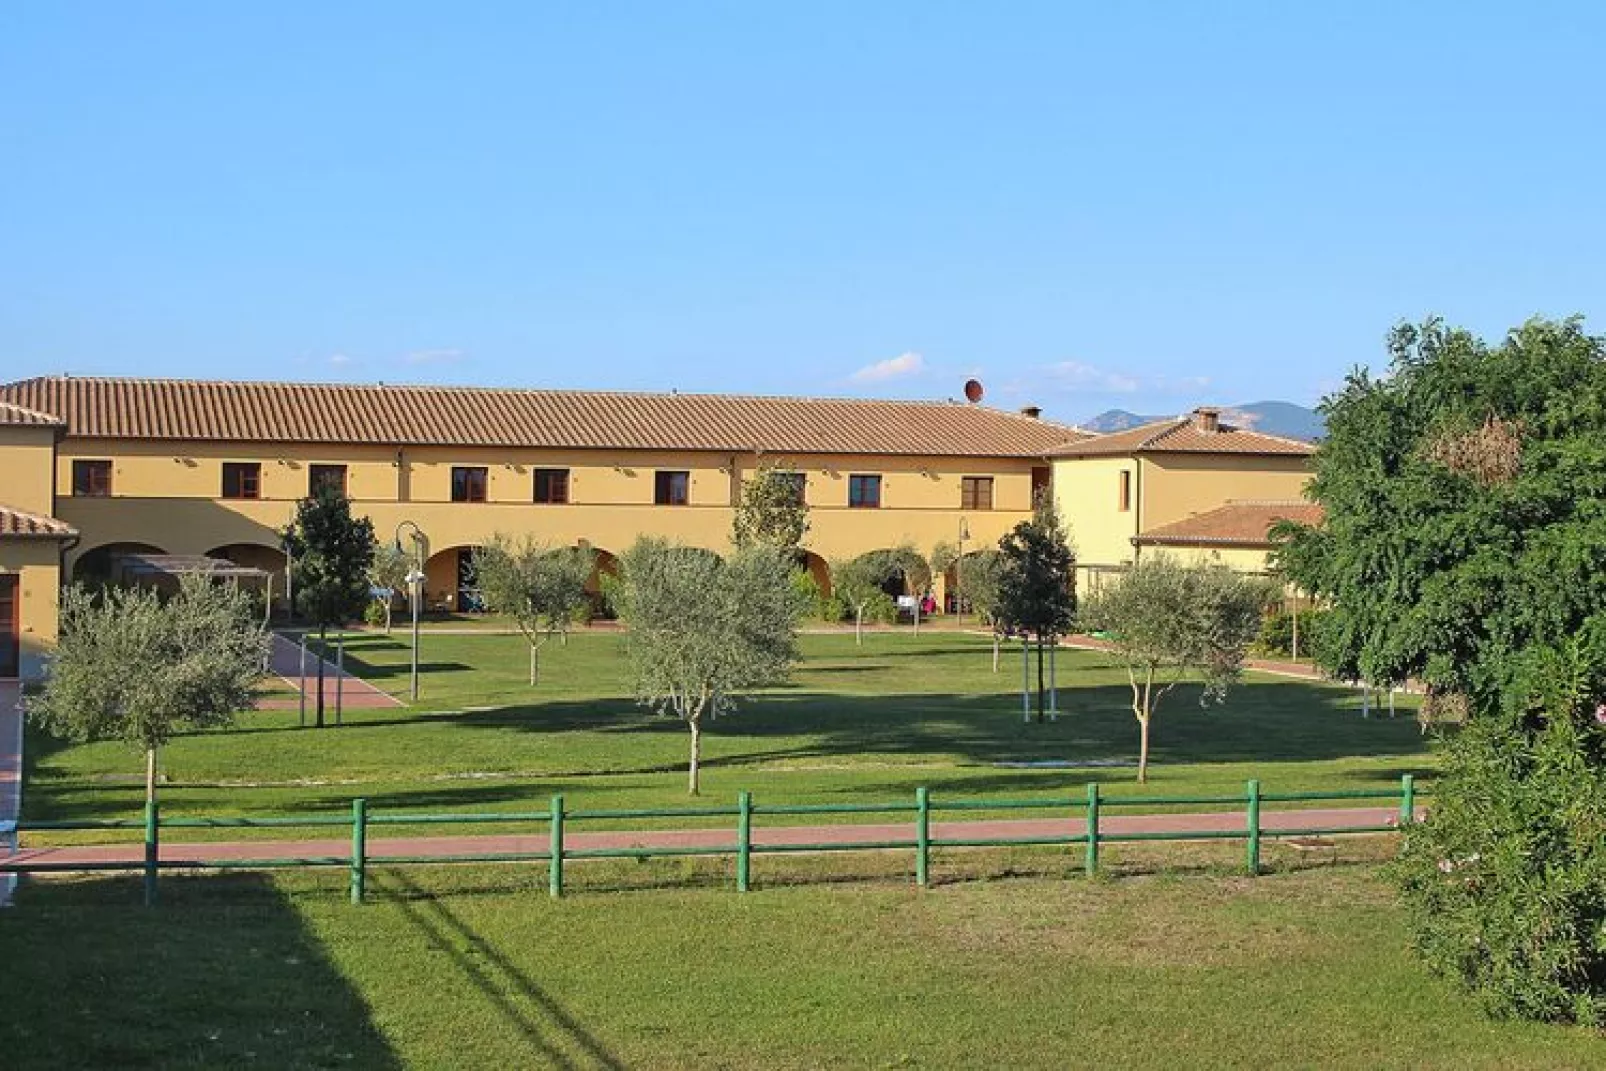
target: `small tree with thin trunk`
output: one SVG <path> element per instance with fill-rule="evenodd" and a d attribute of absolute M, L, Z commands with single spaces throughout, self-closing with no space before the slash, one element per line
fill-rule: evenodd
<path fill-rule="evenodd" d="M 886 553 L 888 562 L 887 579 L 902 574 L 907 592 L 915 595 L 917 608 L 913 616 L 914 632 L 918 634 L 921 614 L 918 608 L 919 601 L 930 589 L 933 578 L 933 569 L 929 561 L 910 543 L 904 543 Z"/>
<path fill-rule="evenodd" d="M 999 671 L 1000 647 L 1006 626 L 1003 619 L 1002 580 L 1004 562 L 1001 553 L 993 549 L 985 549 L 965 556 L 956 571 L 960 596 L 989 626 L 993 642 L 992 668 L 995 673 Z"/>
<path fill-rule="evenodd" d="M 391 594 L 382 600 L 385 617 L 384 629 L 388 636 L 392 630 L 392 612 L 396 595 L 408 590 L 407 578 L 413 566 L 412 556 L 398 543 L 375 543 L 373 561 L 369 574 L 371 587 L 390 590 Z"/>
<path fill-rule="evenodd" d="M 165 600 L 153 589 L 108 587 L 94 594 L 77 585 L 64 591 L 60 613 L 60 637 L 43 692 L 28 702 L 28 715 L 51 734 L 79 741 L 119 737 L 146 753 L 146 806 L 156 801 L 157 751 L 181 730 L 209 728 L 228 724 L 236 712 L 251 706 L 253 686 L 261 679 L 269 642 L 250 596 L 234 587 L 216 585 L 202 577 L 183 577 L 176 595 Z"/>
<path fill-rule="evenodd" d="M 796 624 L 804 609 L 791 579 L 794 568 L 789 554 L 767 547 L 748 547 L 725 560 L 705 550 L 642 538 L 621 558 L 620 615 L 628 626 L 627 643 L 638 701 L 658 712 L 681 718 L 690 730 L 689 794 L 698 795 L 703 724 L 733 709 L 738 695 L 785 680 L 797 658 Z"/>
<path fill-rule="evenodd" d="M 1037 721 L 1045 720 L 1044 647 L 1069 631 L 1077 606 L 1073 582 L 1075 558 L 1050 497 L 1043 495 L 1038 499 L 1032 520 L 1018 523 L 998 544 L 1001 563 L 998 592 L 998 620 L 1003 627 L 1035 638 L 1038 651 Z"/>
<path fill-rule="evenodd" d="M 374 531 L 370 519 L 352 517 L 349 499 L 334 486 L 320 485 L 315 495 L 299 502 L 293 523 L 283 534 L 283 542 L 294 562 L 293 573 L 296 601 L 303 615 L 318 627 L 321 647 L 317 667 L 316 725 L 321 728 L 325 723 L 324 684 L 328 627 L 339 626 L 361 615 L 370 597 L 370 577 L 375 551 Z"/>
<path fill-rule="evenodd" d="M 539 674 L 539 651 L 553 636 L 565 636 L 587 608 L 589 597 L 585 587 L 594 567 L 595 552 L 588 548 L 568 547 L 554 549 L 540 544 L 527 537 L 518 542 L 498 533 L 474 553 L 475 573 L 481 594 L 489 610 L 511 617 L 530 646 L 529 683 L 535 687 Z"/>
<path fill-rule="evenodd" d="M 1105 585 L 1084 604 L 1080 621 L 1089 628 L 1109 633 L 1116 654 L 1124 663 L 1129 675 L 1132 711 L 1140 726 L 1138 782 L 1146 782 L 1152 718 L 1164 695 L 1192 676 L 1202 678 L 1201 706 L 1221 702 L 1240 674 L 1247 649 L 1258 633 L 1263 612 L 1277 597 L 1274 585 L 1261 578 L 1247 577 L 1219 564 L 1186 564 L 1164 554 L 1139 560 L 1118 582 Z"/>
<path fill-rule="evenodd" d="M 892 567 L 885 551 L 872 551 L 849 560 L 835 562 L 831 564 L 832 594 L 854 613 L 856 645 L 862 645 L 862 625 L 865 612 L 873 602 L 885 595 L 882 586 L 892 576 Z"/>

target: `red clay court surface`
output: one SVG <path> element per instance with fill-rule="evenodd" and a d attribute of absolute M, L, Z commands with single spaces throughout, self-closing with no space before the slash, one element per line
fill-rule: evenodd
<path fill-rule="evenodd" d="M 375 709 L 402 706 L 401 701 L 351 673 L 338 673 L 333 663 L 325 661 L 324 695 L 326 711 L 333 711 L 338 698 L 343 709 Z M 300 649 L 294 642 L 276 633 L 272 637 L 270 672 L 277 675 L 299 693 L 303 690 L 299 679 L 302 667 Z M 301 702 L 299 695 L 293 697 L 267 696 L 257 700 L 256 707 L 261 710 L 299 710 Z M 318 658 L 309 651 L 305 665 L 307 675 L 305 689 L 309 709 L 316 704 Z"/>
<path fill-rule="evenodd" d="M 349 836 L 336 839 L 162 843 L 159 859 L 170 867 L 210 861 L 277 858 L 346 861 L 352 852 Z M 368 859 L 379 864 L 388 856 L 435 858 L 476 854 L 545 852 L 551 844 L 544 822 L 531 834 L 378 838 L 367 839 Z M 566 832 L 565 850 L 686 847 L 735 847 L 732 829 Z M 913 848 L 913 822 L 818 826 L 754 827 L 753 845 L 846 844 L 858 841 L 905 841 Z M 1262 837 L 1275 838 L 1282 832 L 1311 828 L 1361 832 L 1398 821 L 1398 808 L 1369 807 L 1262 811 Z M 1101 816 L 1101 837 L 1132 833 L 1243 832 L 1246 814 L 1233 811 L 1211 813 Z M 931 835 L 936 840 L 1011 838 L 1083 833 L 1085 826 L 1080 815 L 1068 818 L 947 822 L 932 822 Z M 126 863 L 132 870 L 143 863 L 143 846 L 138 843 L 103 845 L 23 848 L 0 863 L 36 862 L 67 870 L 74 864 Z"/>

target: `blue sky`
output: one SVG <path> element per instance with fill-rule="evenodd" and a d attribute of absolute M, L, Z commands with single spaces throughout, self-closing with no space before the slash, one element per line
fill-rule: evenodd
<path fill-rule="evenodd" d="M 947 397 L 978 374 L 996 405 L 1042 404 L 1052 416 L 1077 420 L 1112 406 L 1160 412 L 1273 397 L 1311 403 L 1356 363 L 1377 361 L 1390 323 L 1435 314 L 1493 335 L 1531 315 L 1606 314 L 1606 141 L 1601 136 L 1606 5 L 1431 3 L 560 3 L 106 3 L 8 4 L 0 15 L 0 379 L 52 372 Z"/>

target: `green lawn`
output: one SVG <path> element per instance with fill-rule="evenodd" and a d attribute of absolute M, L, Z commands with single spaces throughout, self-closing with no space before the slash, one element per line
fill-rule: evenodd
<path fill-rule="evenodd" d="M 644 712 L 628 696 L 618 634 L 598 632 L 546 647 L 540 686 L 527 685 L 525 646 L 518 636 L 434 635 L 423 644 L 425 701 L 418 707 L 349 713 L 341 728 L 298 729 L 296 711 L 245 714 L 233 729 L 185 735 L 163 753 L 165 814 L 341 812 L 359 794 L 379 808 L 446 810 L 530 809 L 562 791 L 571 804 L 592 809 L 684 805 L 687 735 L 681 723 Z M 915 637 L 906 632 L 870 635 L 861 649 L 846 635 L 804 636 L 804 660 L 791 685 L 754 699 L 705 734 L 704 797 L 724 802 L 748 788 L 763 802 L 859 802 L 907 798 L 922 784 L 938 796 L 1081 795 L 1090 779 L 1115 792 L 1134 792 L 1136 733 L 1123 672 L 1105 654 L 1062 650 L 1058 661 L 1064 712 L 1056 724 L 1021 724 L 1018 649 L 994 675 L 985 638 L 950 633 Z M 1253 676 L 1221 707 L 1200 709 L 1194 686 L 1177 690 L 1157 717 L 1150 794 L 1239 793 L 1246 778 L 1258 777 L 1269 791 L 1393 786 L 1402 773 L 1431 771 L 1433 761 L 1412 717 L 1361 719 L 1353 692 L 1289 679 Z M 119 742 L 69 746 L 30 733 L 24 817 L 39 820 L 137 816 L 141 800 L 140 759 Z M 347 663 L 386 690 L 405 691 L 408 653 L 405 638 L 369 634 L 351 640 Z M 1007 768 L 999 763 L 1065 760 L 1089 765 L 1063 769 Z"/>
<path fill-rule="evenodd" d="M 650 864 L 680 887 L 546 900 L 538 867 L 380 872 L 375 903 L 355 909 L 342 902 L 339 874 L 172 879 L 157 910 L 137 908 L 137 882 L 111 879 L 31 884 L 0 922 L 7 1000 L 0 1036 L 6 1067 L 695 1068 L 1061 1068 L 1065 1067 L 1588 1068 L 1606 1066 L 1606 1039 L 1574 1029 L 1492 1021 L 1410 958 L 1399 917 L 1369 865 L 1318 866 L 1249 880 L 1212 872 L 1090 881 L 1057 875 L 951 883 L 923 892 L 879 878 L 766 888 L 746 896 L 697 885 L 708 864 Z M 628 880 L 633 865 L 592 864 L 590 881 Z M 791 867 L 829 867 L 826 861 L 790 860 Z"/>

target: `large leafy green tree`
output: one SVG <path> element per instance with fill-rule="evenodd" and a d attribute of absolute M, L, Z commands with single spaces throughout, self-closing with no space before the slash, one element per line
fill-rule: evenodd
<path fill-rule="evenodd" d="M 375 551 L 375 536 L 370 519 L 352 517 L 349 499 L 337 489 L 326 485 L 299 503 L 293 523 L 283 534 L 283 543 L 290 554 L 297 603 L 303 615 L 319 628 L 320 648 L 327 646 L 327 630 L 332 625 L 342 625 L 361 615 L 371 596 L 371 574 Z M 326 661 L 320 654 L 317 667 L 316 726 L 325 726 L 324 682 Z"/>
<path fill-rule="evenodd" d="M 1050 496 L 1043 495 L 1038 498 L 1032 519 L 1020 523 L 999 541 L 1002 568 L 999 577 L 998 621 L 1008 630 L 1035 638 L 1037 646 L 1037 721 L 1045 720 L 1044 647 L 1069 632 L 1077 607 L 1073 576 L 1075 557 Z"/>
<path fill-rule="evenodd" d="M 64 591 L 60 613 L 60 637 L 43 692 L 29 701 L 29 715 L 52 734 L 75 740 L 119 738 L 146 752 L 146 804 L 155 802 L 158 751 L 179 731 L 223 726 L 252 702 L 252 688 L 262 677 L 269 642 L 251 598 L 235 587 L 216 584 L 200 576 L 182 577 L 177 595 L 164 600 L 154 589 L 106 587 L 94 593 L 76 585 Z"/>
<path fill-rule="evenodd" d="M 529 682 L 533 687 L 538 681 L 540 648 L 553 636 L 567 637 L 568 631 L 586 610 L 590 598 L 585 586 L 594 568 L 595 552 L 589 548 L 544 546 L 527 537 L 519 542 L 499 533 L 474 553 L 475 573 L 480 592 L 489 610 L 511 616 L 530 647 Z"/>
<path fill-rule="evenodd" d="M 1152 719 L 1163 697 L 1186 679 L 1202 678 L 1201 705 L 1224 700 L 1229 688 L 1241 672 L 1246 650 L 1258 633 L 1264 609 L 1277 598 L 1273 585 L 1264 579 L 1245 576 L 1219 564 L 1184 563 L 1166 554 L 1140 559 L 1124 576 L 1091 595 L 1081 608 L 1081 622 L 1087 627 L 1110 633 L 1115 652 L 1129 673 L 1131 708 L 1140 728 L 1138 782 L 1147 781 Z"/>
<path fill-rule="evenodd" d="M 1534 320 L 1493 344 L 1435 321 L 1394 330 L 1387 376 L 1353 373 L 1343 389 L 1323 403 L 1328 436 L 1317 451 L 1310 494 L 1324 506 L 1325 520 L 1316 527 L 1283 526 L 1280 558 L 1290 578 L 1331 605 L 1314 650 L 1320 663 L 1340 676 L 1383 684 L 1425 681 L 1434 706 L 1450 696 L 1471 718 L 1466 730 L 1446 737 L 1445 771 L 1425 826 L 1411 831 L 1397 871 L 1429 962 L 1473 987 L 1495 1011 L 1601 1022 L 1606 1016 L 1606 824 L 1601 803 L 1606 793 L 1606 618 L 1606 345 L 1576 321 Z"/>
<path fill-rule="evenodd" d="M 689 793 L 696 796 L 700 786 L 701 735 L 704 723 L 732 710 L 740 694 L 785 680 L 797 658 L 796 627 L 804 608 L 792 581 L 793 564 L 789 554 L 771 547 L 749 547 L 724 559 L 705 550 L 646 538 L 638 540 L 622 558 L 619 612 L 629 629 L 626 639 L 638 701 L 656 711 L 680 718 L 690 730 Z"/>

